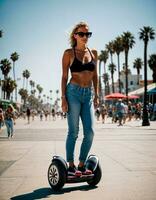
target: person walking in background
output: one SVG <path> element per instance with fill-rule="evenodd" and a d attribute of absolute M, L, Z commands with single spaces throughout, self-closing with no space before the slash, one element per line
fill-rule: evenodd
<path fill-rule="evenodd" d="M 52 118 L 54 122 L 56 119 L 56 113 L 54 108 L 52 108 Z"/>
<path fill-rule="evenodd" d="M 103 104 L 101 107 L 100 111 L 102 120 L 102 123 L 105 123 L 105 119 L 107 114 L 107 110 L 105 105 Z"/>
<path fill-rule="evenodd" d="M 100 118 L 100 109 L 98 107 L 95 112 L 95 113 L 97 120 L 98 122 Z"/>
<path fill-rule="evenodd" d="M 128 105 L 128 121 L 131 121 L 132 117 L 132 104 L 129 100 Z"/>
<path fill-rule="evenodd" d="M 4 123 L 4 116 L 2 108 L 0 108 L 0 131 L 1 133 L 1 129 Z"/>
<path fill-rule="evenodd" d="M 14 107 L 10 104 L 4 114 L 4 119 L 7 130 L 8 138 L 10 138 L 10 136 L 13 137 L 14 132 L 15 118 Z"/>
<path fill-rule="evenodd" d="M 26 115 L 27 115 L 28 125 L 30 123 L 30 119 L 31 113 L 30 108 L 27 108 Z"/>
<path fill-rule="evenodd" d="M 125 112 L 125 108 L 124 103 L 123 104 L 121 99 L 120 98 L 116 104 L 116 112 L 119 122 L 119 126 L 122 126 L 124 124 L 122 123 L 124 116 Z"/>
<path fill-rule="evenodd" d="M 155 121 L 156 121 L 156 103 L 154 103 L 153 109 L 152 120 Z"/>
<path fill-rule="evenodd" d="M 43 119 L 43 113 L 44 113 L 42 109 L 40 112 L 40 121 L 44 120 Z"/>
<path fill-rule="evenodd" d="M 94 100 L 93 100 L 95 109 L 98 105 L 98 87 L 97 64 L 97 58 L 98 58 L 96 50 L 90 50 L 87 45 L 88 40 L 92 34 L 89 30 L 89 26 L 83 22 L 79 22 L 73 29 L 71 33 L 70 38 L 71 48 L 66 50 L 65 51 L 62 60 L 62 80 L 61 84 L 62 94 L 62 111 L 67 113 L 68 129 L 68 133 L 66 141 L 66 151 L 67 161 L 69 164 L 68 173 L 72 175 L 91 174 L 91 171 L 85 169 L 85 162 L 89 152 L 92 145 L 94 133 L 93 126 L 93 115 L 94 117 L 92 106 L 93 106 L 92 99 L 92 85 L 94 89 Z M 79 127 L 79 121 L 80 117 L 82 122 L 83 128 L 84 137 L 81 145 L 79 159 L 78 170 L 76 167 L 74 161 L 74 154 L 75 144 L 78 137 Z M 68 73 L 70 69 L 71 74 L 71 78 L 68 84 Z"/>
<path fill-rule="evenodd" d="M 45 121 L 47 121 L 48 113 L 47 109 L 44 113 L 45 117 Z"/>
<path fill-rule="evenodd" d="M 127 123 L 126 122 L 127 117 L 128 113 L 128 106 L 126 102 L 124 102 L 124 109 L 123 120 L 123 124 Z"/>

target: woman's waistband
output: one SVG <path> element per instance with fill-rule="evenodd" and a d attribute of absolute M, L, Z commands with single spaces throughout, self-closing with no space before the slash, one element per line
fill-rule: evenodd
<path fill-rule="evenodd" d="M 72 88 L 83 89 L 85 90 L 86 88 L 86 90 L 91 89 L 91 86 L 83 87 L 75 83 L 73 83 L 69 82 L 68 85 L 69 86 L 74 87 Z"/>

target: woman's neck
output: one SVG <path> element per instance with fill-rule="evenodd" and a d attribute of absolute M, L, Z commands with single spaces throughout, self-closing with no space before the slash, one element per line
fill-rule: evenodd
<path fill-rule="evenodd" d="M 75 48 L 76 50 L 81 51 L 86 51 L 87 49 L 87 45 L 77 45 Z"/>

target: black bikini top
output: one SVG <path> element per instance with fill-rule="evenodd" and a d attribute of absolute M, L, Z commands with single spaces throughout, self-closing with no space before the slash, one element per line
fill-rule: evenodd
<path fill-rule="evenodd" d="M 91 60 L 90 62 L 84 63 L 78 59 L 77 60 L 75 49 L 74 47 L 74 57 L 75 55 L 73 63 L 71 64 L 70 69 L 71 73 L 74 72 L 81 72 L 86 70 L 88 71 L 92 71 L 90 72 L 94 71 L 96 65 L 93 59 L 92 53 L 91 53 L 89 49 L 88 50 L 90 54 L 92 59 Z"/>

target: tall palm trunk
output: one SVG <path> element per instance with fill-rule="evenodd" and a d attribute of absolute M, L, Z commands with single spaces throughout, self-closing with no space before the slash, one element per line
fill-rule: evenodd
<path fill-rule="evenodd" d="M 104 61 L 104 75 L 106 72 L 106 63 Z"/>
<path fill-rule="evenodd" d="M 114 91 L 114 72 L 112 70 L 111 74 L 112 84 L 112 91 L 114 94 L 115 89 Z"/>
<path fill-rule="evenodd" d="M 145 127 L 145 125 L 149 125 L 148 115 L 147 106 L 146 107 L 147 103 L 147 43 L 149 42 L 145 41 L 144 48 L 144 97 L 143 112 L 143 121 L 142 123 Z"/>
<path fill-rule="evenodd" d="M 103 98 L 106 94 L 106 81 L 104 79 L 104 91 Z M 104 61 L 104 74 L 106 74 L 106 66 L 105 68 L 106 64 Z"/>
<path fill-rule="evenodd" d="M 139 75 L 140 77 L 140 72 L 141 71 L 137 70 L 137 85 L 139 85 L 140 78 Z"/>
<path fill-rule="evenodd" d="M 125 88 L 127 99 L 128 102 L 128 51 L 125 51 Z"/>
<path fill-rule="evenodd" d="M 4 83 L 2 84 L 4 84 L 3 97 L 5 99 L 7 99 L 6 84 L 7 76 L 4 76 Z"/>
<path fill-rule="evenodd" d="M 5 92 L 6 85 L 6 81 L 4 79 L 3 88 L 4 86 L 3 95 L 3 99 L 7 99 L 5 98 L 6 96 L 6 90 Z"/>
<path fill-rule="evenodd" d="M 28 79 L 26 77 L 26 90 L 28 90 Z"/>
<path fill-rule="evenodd" d="M 99 92 L 100 96 L 99 101 L 100 99 L 100 104 L 101 106 L 102 98 L 102 90 L 101 77 L 101 60 L 99 63 Z"/>
<path fill-rule="evenodd" d="M 111 52 L 110 56 L 111 54 L 111 65 L 113 62 L 113 56 Z"/>
<path fill-rule="evenodd" d="M 15 69 L 15 61 L 13 61 L 13 77 L 15 82 L 16 82 Z M 17 103 L 17 87 L 16 85 L 15 92 L 15 100 Z"/>
<path fill-rule="evenodd" d="M 114 94 L 114 77 L 113 76 L 114 72 L 111 71 L 111 75 L 112 83 L 112 91 Z M 113 64 L 113 54 L 111 52 L 110 56 L 111 54 L 111 64 Z"/>
<path fill-rule="evenodd" d="M 119 89 L 119 93 L 121 93 L 121 84 L 120 81 L 121 83 L 120 78 L 120 61 L 119 54 L 117 54 L 118 64 L 118 77 Z"/>
<path fill-rule="evenodd" d="M 13 60 L 13 76 L 15 82 L 15 62 Z"/>

